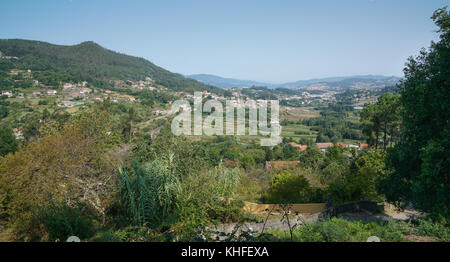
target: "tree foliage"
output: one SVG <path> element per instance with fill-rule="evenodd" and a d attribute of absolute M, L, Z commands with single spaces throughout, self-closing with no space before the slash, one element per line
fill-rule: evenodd
<path fill-rule="evenodd" d="M 402 121 L 403 127 L 400 141 L 389 154 L 388 165 L 394 169 L 393 173 L 383 181 L 382 186 L 383 191 L 389 200 L 406 203 L 412 202 L 416 207 L 426 211 L 449 215 L 449 202 L 450 134 L 450 62 L 450 14 L 446 7 L 436 11 L 432 17 L 439 29 L 440 37 L 439 42 L 432 42 L 429 50 L 422 50 L 418 57 L 409 59 L 404 70 L 405 80 L 400 84 L 401 92 L 400 100 L 403 107 Z"/>
<path fill-rule="evenodd" d="M 5 126 L 1 126 L 0 129 L 0 156 L 4 156 L 8 154 L 9 153 L 14 152 L 16 151 L 18 147 L 18 143 L 14 134 L 11 128 Z"/>

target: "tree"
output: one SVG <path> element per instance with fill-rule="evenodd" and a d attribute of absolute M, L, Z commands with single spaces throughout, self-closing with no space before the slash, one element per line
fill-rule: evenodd
<path fill-rule="evenodd" d="M 59 132 L 53 132 L 49 135 L 43 136 L 21 148 L 14 154 L 10 154 L 0 160 L 0 198 L 5 206 L 8 217 L 17 235 L 39 233 L 40 224 L 36 224 L 34 217 L 39 209 L 58 203 L 63 203 L 72 206 L 83 203 L 104 218 L 107 205 L 111 197 L 111 191 L 113 169 L 112 165 L 115 161 L 104 154 L 105 142 L 107 137 L 106 132 L 111 121 L 106 111 L 88 110 L 76 116 Z"/>
<path fill-rule="evenodd" d="M 446 7 L 434 11 L 432 18 L 439 28 L 440 38 L 438 43 L 432 42 L 429 50 L 422 50 L 417 58 L 410 57 L 404 70 L 405 78 L 400 85 L 400 101 L 403 107 L 401 136 L 400 140 L 389 154 L 387 164 L 395 170 L 379 185 L 389 201 L 413 203 L 415 207 L 428 212 L 437 212 L 449 217 L 449 202 L 450 134 L 450 43 L 450 14 Z"/>
<path fill-rule="evenodd" d="M 360 114 L 361 118 L 363 134 L 368 138 L 368 143 L 378 149 L 380 138 L 382 136 L 384 151 L 387 147 L 389 138 L 391 146 L 398 134 L 401 122 L 400 117 L 400 113 L 401 109 L 399 95 L 395 95 L 391 93 L 385 93 L 379 97 L 377 103 L 367 105 Z"/>
<path fill-rule="evenodd" d="M 11 128 L 2 126 L 4 127 L 0 127 L 0 156 L 4 156 L 11 152 L 15 152 L 17 150 L 18 144 L 18 143 L 14 134 Z"/>
<path fill-rule="evenodd" d="M 354 201 L 366 199 L 376 201 L 382 200 L 381 196 L 377 190 L 377 184 L 380 178 L 382 178 L 386 171 L 385 162 L 385 155 L 384 151 L 376 150 L 368 150 L 361 154 L 352 162 L 349 173 L 336 179 L 331 182 L 328 189 L 332 196 L 334 202 L 340 203 L 350 201 Z"/>
<path fill-rule="evenodd" d="M 399 95 L 395 95 L 391 93 L 386 93 L 381 95 L 376 105 L 379 109 L 377 110 L 380 115 L 381 123 L 381 127 L 383 134 L 383 147 L 385 151 L 388 144 L 388 134 L 391 141 L 391 145 L 395 137 L 400 126 L 401 121 L 400 118 L 400 111 L 401 111 Z"/>
<path fill-rule="evenodd" d="M 312 190 L 309 183 L 307 179 L 300 175 L 293 174 L 286 170 L 283 170 L 273 178 L 270 189 L 266 197 L 268 201 L 275 203 L 303 203 L 308 202 L 312 194 Z"/>
<path fill-rule="evenodd" d="M 303 167 L 312 169 L 313 170 L 319 170 L 323 165 L 325 161 L 324 156 L 320 151 L 320 149 L 316 146 L 312 146 L 301 152 L 300 155 L 299 159 L 302 164 Z"/>

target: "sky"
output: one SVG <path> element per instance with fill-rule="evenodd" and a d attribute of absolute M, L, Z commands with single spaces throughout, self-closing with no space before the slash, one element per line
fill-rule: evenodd
<path fill-rule="evenodd" d="M 435 10 L 448 4 L 447 0 L 283 0 L 272 1 L 258 0 L 178 0 L 140 0 L 0 0 L 0 39 L 18 38 L 43 41 L 56 44 L 71 45 L 87 41 L 94 41 L 106 48 L 123 53 L 144 58 L 168 70 L 186 75 L 203 73 L 235 78 L 277 83 L 316 78 L 368 74 L 403 76 L 404 63 L 409 56 L 418 54 L 420 48 L 429 46 L 431 40 L 437 40 L 436 27 L 430 17 Z"/>

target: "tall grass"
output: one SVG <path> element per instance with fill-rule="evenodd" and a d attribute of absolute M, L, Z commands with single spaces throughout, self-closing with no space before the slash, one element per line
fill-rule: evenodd
<path fill-rule="evenodd" d="M 176 174 L 170 170 L 173 158 L 171 154 L 166 160 L 158 160 L 143 164 L 136 162 L 133 165 L 133 174 L 130 176 L 124 166 L 119 167 L 119 173 L 120 181 L 119 185 L 120 199 L 121 203 L 132 223 L 137 226 L 148 226 L 154 228 L 158 228 L 164 225 L 169 218 L 171 210 L 175 207 L 175 203 L 180 190 L 180 184 Z"/>

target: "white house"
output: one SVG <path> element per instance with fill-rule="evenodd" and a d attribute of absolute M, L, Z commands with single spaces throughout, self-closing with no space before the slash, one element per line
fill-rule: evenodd
<path fill-rule="evenodd" d="M 12 91 L 8 90 L 3 90 L 5 91 L 2 91 L 1 95 L 4 96 L 12 97 L 13 94 Z"/>
<path fill-rule="evenodd" d="M 91 89 L 87 88 L 82 88 L 80 91 L 81 94 L 87 94 L 91 92 Z"/>
<path fill-rule="evenodd" d="M 57 91 L 52 89 L 50 89 L 47 91 L 47 95 L 56 95 L 57 93 Z"/>

